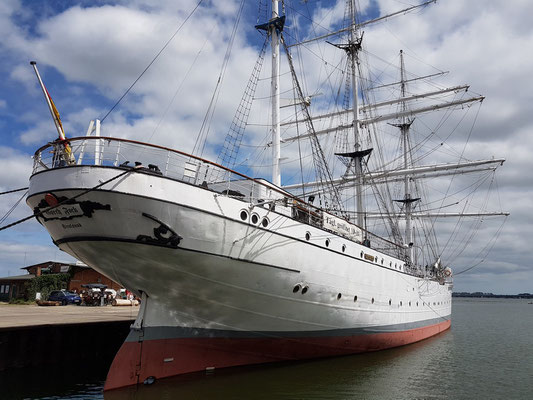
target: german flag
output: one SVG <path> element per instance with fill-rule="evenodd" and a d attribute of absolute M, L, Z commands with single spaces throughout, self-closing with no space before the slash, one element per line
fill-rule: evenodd
<path fill-rule="evenodd" d="M 60 133 L 59 135 L 64 147 L 65 158 L 69 164 L 74 163 L 74 157 L 70 146 L 66 138 L 65 132 L 61 122 L 60 115 L 51 97 L 51 96 L 46 88 L 43 83 L 43 86 L 50 103 L 54 117 L 55 118 L 60 129 Z"/>
<path fill-rule="evenodd" d="M 60 115 L 49 93 L 47 89 L 45 87 L 45 90 L 51 105 L 53 113 L 60 127 L 63 134 L 63 137 L 60 138 L 63 140 L 67 139 L 66 138 L 65 134 L 64 129 L 61 122 Z"/>

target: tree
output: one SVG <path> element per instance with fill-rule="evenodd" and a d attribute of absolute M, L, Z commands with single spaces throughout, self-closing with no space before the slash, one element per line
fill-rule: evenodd
<path fill-rule="evenodd" d="M 66 289 L 70 278 L 70 274 L 66 273 L 60 273 L 58 274 L 49 274 L 43 275 L 36 277 L 25 283 L 26 287 L 26 292 L 27 298 L 31 300 L 35 299 L 36 293 L 41 292 L 41 299 L 48 299 L 49 294 L 53 291 L 56 290 Z"/>

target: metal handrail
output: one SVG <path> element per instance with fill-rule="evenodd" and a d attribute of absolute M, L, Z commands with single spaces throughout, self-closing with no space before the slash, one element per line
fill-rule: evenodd
<path fill-rule="evenodd" d="M 239 181 L 249 181 L 253 184 L 276 192 L 290 207 L 301 211 L 306 208 L 309 215 L 321 216 L 317 218 L 307 218 L 306 222 L 296 212 L 291 218 L 327 230 L 320 222 L 326 214 L 332 214 L 301 199 L 267 181 L 253 178 L 203 158 L 167 147 L 128 139 L 99 136 L 83 136 L 67 139 L 66 141 L 56 140 L 40 147 L 34 154 L 34 168 L 33 173 L 46 169 L 61 168 L 68 168 L 74 165 L 68 165 L 66 161 L 58 162 L 62 153 L 61 148 L 67 141 L 70 146 L 77 162 L 74 166 L 87 165 L 103 165 L 107 161 L 110 166 L 120 167 L 119 161 L 126 160 L 124 154 L 133 149 L 145 149 L 138 155 L 147 155 L 150 150 L 167 152 L 164 158 L 159 157 L 159 163 L 162 159 L 164 163 L 163 170 L 159 170 L 161 175 L 180 181 L 191 183 L 190 181 L 185 180 L 187 167 L 193 165 L 199 168 L 194 177 L 194 184 L 200 186 L 205 183 L 198 184 L 198 176 L 203 163 L 205 176 L 214 169 L 220 172 L 216 176 L 227 176 L 225 180 L 211 181 L 209 185 L 217 187 L 217 191 L 223 192 L 223 195 L 232 196 L 232 189 L 239 189 Z M 363 232 L 365 236 L 370 237 L 396 250 L 402 250 L 402 246 L 358 227 Z M 109 145 L 113 142 L 118 143 L 116 150 L 111 154 L 106 154 L 105 142 Z M 49 165 L 43 154 L 46 154 L 47 149 L 51 149 L 51 155 Z M 180 174 L 171 174 L 170 169 L 177 166 Z M 89 157 L 92 143 L 95 153 L 93 158 Z M 171 162 L 183 162 L 182 166 Z M 219 190 L 224 184 L 226 191 Z M 331 232 L 344 237 L 340 232 Z M 251 195 L 249 201 L 254 202 Z M 193 179 L 193 174 L 187 178 Z M 347 221 L 351 225 L 358 226 L 348 221 Z M 172 155 L 179 157 L 172 159 Z M 353 239 L 346 237 L 348 241 Z M 94 159 L 94 163 L 89 162 Z"/>

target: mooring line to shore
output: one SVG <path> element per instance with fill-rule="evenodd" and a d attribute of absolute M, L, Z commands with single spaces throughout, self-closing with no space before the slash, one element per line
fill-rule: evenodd
<path fill-rule="evenodd" d="M 6 194 L 18 192 L 20 191 L 29 189 L 29 187 L 23 187 L 25 188 L 21 188 L 7 191 L 3 192 L 0 192 L 0 195 L 4 195 Z"/>
<path fill-rule="evenodd" d="M 5 226 L 0 227 L 0 231 L 10 228 L 35 217 L 36 218 L 43 215 L 43 214 L 60 206 L 63 205 L 69 201 L 74 200 L 88 193 L 101 187 L 110 182 L 138 169 L 143 167 L 143 165 L 139 165 L 132 168 L 121 173 L 116 176 L 105 181 L 70 198 L 63 200 L 57 204 L 49 207 L 43 210 L 21 219 Z"/>

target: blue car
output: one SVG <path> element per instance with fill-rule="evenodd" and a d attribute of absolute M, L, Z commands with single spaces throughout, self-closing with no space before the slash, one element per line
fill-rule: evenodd
<path fill-rule="evenodd" d="M 49 296 L 48 299 L 50 301 L 56 301 L 61 302 L 62 305 L 73 304 L 80 305 L 82 301 L 80 297 L 76 294 L 71 292 L 65 291 L 52 291 Z"/>

